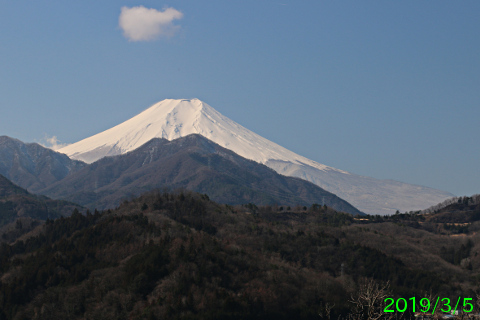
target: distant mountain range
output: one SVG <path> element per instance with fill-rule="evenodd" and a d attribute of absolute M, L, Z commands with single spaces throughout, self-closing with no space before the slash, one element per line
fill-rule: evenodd
<path fill-rule="evenodd" d="M 59 150 L 72 158 L 91 163 L 104 157 L 123 154 L 138 148 L 154 138 L 163 138 L 171 141 L 192 134 L 198 134 L 243 157 L 266 165 L 282 175 L 296 177 L 309 181 L 347 201 L 362 211 L 371 214 L 393 214 L 398 210 L 403 212 L 424 209 L 454 196 L 447 192 L 391 180 L 381 180 L 357 175 L 321 164 L 296 154 L 252 132 L 224 116 L 207 104 L 197 99 L 168 99 L 155 104 L 136 116 L 112 128 Z"/>
<path fill-rule="evenodd" d="M 37 193 L 40 190 L 64 178 L 69 174 L 78 171 L 86 165 L 84 162 L 72 160 L 67 156 L 44 147 L 36 143 L 24 143 L 19 140 L 4 136 L 0 136 L 0 174 L 12 181 L 19 186 L 33 193 Z"/>
<path fill-rule="evenodd" d="M 0 155 L 1 163 L 0 172 L 22 187 L 51 198 L 68 200 L 92 208 L 105 209 L 115 207 L 123 200 L 156 188 L 165 188 L 170 189 L 183 188 L 207 194 L 215 201 L 231 204 L 240 204 L 253 203 L 258 205 L 275 204 L 287 206 L 319 204 L 324 204 L 337 210 L 355 214 L 363 214 L 347 202 L 315 185 L 301 179 L 283 176 L 263 165 L 239 156 L 230 150 L 223 148 L 200 135 L 192 135 L 171 141 L 164 139 L 153 139 L 142 146 L 126 154 L 104 158 L 90 164 L 70 159 L 66 156 L 36 144 L 25 144 L 18 140 L 7 137 L 0 137 Z"/>
<path fill-rule="evenodd" d="M 275 204 L 287 206 L 319 204 L 324 204 L 337 210 L 359 215 L 361 212 L 342 199 L 305 180 L 284 176 L 261 164 L 244 158 L 200 135 L 193 134 L 170 141 L 158 138 L 154 138 L 135 150 L 122 155 L 103 158 L 91 164 L 44 189 L 40 192 L 51 197 L 65 199 L 93 208 L 103 209 L 117 206 L 121 200 L 157 188 L 183 188 L 206 194 L 215 201 L 231 204 Z"/>

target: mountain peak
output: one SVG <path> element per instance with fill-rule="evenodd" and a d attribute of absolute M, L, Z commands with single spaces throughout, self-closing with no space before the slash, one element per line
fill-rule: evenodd
<path fill-rule="evenodd" d="M 198 133 L 195 129 L 195 124 L 198 120 L 205 104 L 198 99 L 166 99 L 151 106 L 134 117 L 112 128 L 93 136 L 63 148 L 57 151 L 66 154 L 72 158 L 91 163 L 105 156 L 109 156 L 121 154 L 134 150 L 155 137 L 171 140 L 193 133 Z"/>
<path fill-rule="evenodd" d="M 58 152 L 64 153 L 72 158 L 91 163 L 105 156 L 111 156 L 125 153 L 135 149 L 154 138 L 163 138 L 171 140 L 186 136 L 190 134 L 199 134 L 230 150 L 244 157 L 263 164 L 272 159 L 283 161 L 292 161 L 298 164 L 307 164 L 321 170 L 340 170 L 328 167 L 298 155 L 256 134 L 224 116 L 206 103 L 198 99 L 168 99 L 158 102 L 132 118 L 112 128 L 93 136 L 58 150 Z"/>
<path fill-rule="evenodd" d="M 90 163 L 106 156 L 123 154 L 136 149 L 154 138 L 163 138 L 171 141 L 192 134 L 198 134 L 243 157 L 265 165 L 283 175 L 297 177 L 312 182 L 346 200 L 362 211 L 375 214 L 386 214 L 393 213 L 397 210 L 404 211 L 419 210 L 438 203 L 453 195 L 442 191 L 392 181 L 378 180 L 353 174 L 312 161 L 262 137 L 224 116 L 206 103 L 198 99 L 166 99 L 153 105 L 136 116 L 108 130 L 58 150 L 73 158 Z"/>
<path fill-rule="evenodd" d="M 151 109 L 164 111 L 169 108 L 176 109 L 188 109 L 194 111 L 198 111 L 203 110 L 204 102 L 196 98 L 191 99 L 166 99 L 154 104 L 150 107 L 145 110 L 146 111 Z"/>

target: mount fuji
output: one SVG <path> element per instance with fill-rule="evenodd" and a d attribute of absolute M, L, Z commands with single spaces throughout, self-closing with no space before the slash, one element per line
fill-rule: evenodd
<path fill-rule="evenodd" d="M 224 116 L 207 104 L 197 99 L 167 99 L 153 105 L 136 116 L 112 128 L 58 150 L 71 158 L 89 163 L 94 162 L 106 156 L 120 155 L 136 149 L 154 138 L 163 138 L 171 141 L 192 134 L 199 134 L 223 147 L 232 151 L 243 157 L 265 165 L 283 175 L 297 177 L 311 182 L 344 199 L 362 211 L 371 214 L 393 214 L 396 210 L 407 211 L 424 209 L 453 196 L 449 193 L 431 188 L 409 184 L 391 180 L 381 180 L 361 176 L 321 164 L 290 151 L 256 134 Z"/>

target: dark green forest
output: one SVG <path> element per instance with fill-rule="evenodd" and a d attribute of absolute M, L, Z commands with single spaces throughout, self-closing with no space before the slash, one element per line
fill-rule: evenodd
<path fill-rule="evenodd" d="M 374 216 L 354 216 L 319 205 L 308 207 L 257 206 L 253 204 L 238 206 L 221 205 L 211 201 L 207 195 L 184 191 L 155 191 L 123 203 L 114 210 L 80 213 L 76 208 L 70 217 L 63 217 L 29 228 L 16 226 L 27 233 L 0 244 L 0 319 L 375 319 L 411 319 L 413 315 L 410 309 L 401 314 L 383 314 L 384 302 L 381 298 L 373 304 L 365 294 L 370 291 L 382 297 L 400 298 L 441 296 L 455 299 L 459 296 L 475 298 L 480 280 L 478 269 L 480 265 L 478 230 L 480 226 L 474 217 L 467 221 L 440 222 L 435 217 L 439 212 L 426 215 L 407 213 L 386 217 Z"/>

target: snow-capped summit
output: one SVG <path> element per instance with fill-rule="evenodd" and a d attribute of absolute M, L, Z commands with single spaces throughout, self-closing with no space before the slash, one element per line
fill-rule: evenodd
<path fill-rule="evenodd" d="M 220 145 L 244 157 L 263 164 L 272 159 L 292 162 L 298 164 L 306 164 L 321 170 L 336 170 L 347 174 L 349 173 L 323 165 L 294 153 L 256 134 L 224 116 L 207 104 L 197 99 L 168 99 L 157 103 L 134 117 L 108 130 L 63 148 L 58 151 L 76 159 L 89 163 L 93 162 L 105 156 L 121 154 L 134 150 L 155 137 L 171 140 L 191 134 L 199 134 Z"/>
<path fill-rule="evenodd" d="M 136 116 L 110 129 L 58 150 L 72 158 L 90 163 L 103 157 L 121 154 L 134 150 L 155 137 L 171 140 L 191 134 L 199 134 L 220 145 L 244 157 L 266 165 L 284 175 L 298 177 L 312 182 L 348 201 L 362 211 L 377 214 L 391 214 L 397 210 L 401 211 L 423 209 L 440 202 L 453 195 L 446 192 L 389 180 L 378 180 L 353 174 L 321 164 L 296 154 L 256 134 L 224 116 L 207 104 L 197 99 L 167 99 L 153 105 Z"/>

